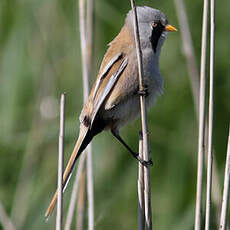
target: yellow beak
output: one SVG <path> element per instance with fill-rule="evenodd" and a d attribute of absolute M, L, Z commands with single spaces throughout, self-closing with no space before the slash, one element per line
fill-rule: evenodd
<path fill-rule="evenodd" d="M 175 27 L 169 24 L 167 25 L 166 25 L 164 30 L 170 32 L 176 32 L 177 30 Z"/>

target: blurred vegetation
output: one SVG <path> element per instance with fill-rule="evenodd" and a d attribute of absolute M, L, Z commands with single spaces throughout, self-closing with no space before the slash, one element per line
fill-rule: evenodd
<path fill-rule="evenodd" d="M 18 229 L 53 229 L 55 220 L 54 215 L 47 224 L 44 219 L 45 210 L 56 187 L 57 168 L 58 114 L 59 97 L 62 92 L 67 92 L 65 158 L 67 162 L 77 136 L 79 123 L 78 119 L 82 106 L 82 88 L 78 12 L 78 2 L 74 0 L 65 1 L 61 0 L 0 0 L 0 7 L 0 125 L 0 200 Z M 149 112 L 149 125 L 152 157 L 154 161 L 152 172 L 152 196 L 153 224 L 156 229 L 193 229 L 196 185 L 197 124 L 185 61 L 181 48 L 180 33 L 169 34 L 162 51 L 160 65 L 165 84 L 165 92 Z M 95 229 L 137 229 L 137 164 L 109 132 L 104 132 L 93 140 L 93 155 L 95 186 Z M 216 42 L 215 87 L 214 142 L 220 181 L 223 185 L 223 178 L 230 110 L 229 98 L 230 94 L 229 43 L 230 0 L 216 4 Z M 106 50 L 106 46 L 119 31 L 130 8 L 130 1 L 103 0 L 95 1 L 94 68 L 93 80 L 96 76 L 99 65 Z M 200 59 L 202 1 L 195 0 L 186 2 L 198 64 Z M 147 5 L 162 10 L 168 17 L 171 23 L 178 27 L 177 19 L 173 1 L 139 1 L 136 5 Z M 138 133 L 141 123 L 137 120 L 122 130 L 122 136 L 134 149 L 138 149 Z M 73 178 L 65 194 L 65 211 L 70 197 Z"/>

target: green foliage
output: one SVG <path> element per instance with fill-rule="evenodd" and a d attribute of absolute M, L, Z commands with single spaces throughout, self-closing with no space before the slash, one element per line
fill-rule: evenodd
<path fill-rule="evenodd" d="M 56 186 L 57 169 L 58 113 L 59 96 L 63 92 L 67 92 L 65 155 L 66 162 L 72 150 L 78 131 L 78 118 L 82 105 L 82 88 L 78 12 L 78 1 L 0 0 L 0 7 L 0 122 L 0 187 L 0 200 L 13 220 L 18 229 L 53 229 L 55 220 L 54 215 L 47 224 L 44 219 L 45 210 Z M 197 123 L 185 60 L 181 51 L 180 33 L 169 34 L 162 51 L 160 65 L 165 84 L 165 92 L 149 112 L 149 125 L 152 157 L 154 162 L 152 170 L 152 196 L 153 224 L 156 229 L 193 229 L 196 184 Z M 95 229 L 132 229 L 137 229 L 137 164 L 126 151 L 108 132 L 104 132 L 93 140 L 93 157 L 95 185 Z M 230 89 L 229 48 L 229 0 L 222 4 L 218 4 L 216 12 L 215 108 L 214 123 L 214 140 L 217 163 L 222 184 L 230 111 L 229 95 Z M 130 6 L 129 1 L 104 1 L 95 1 L 94 69 L 93 82 L 100 64 L 107 45 L 120 30 Z M 200 59 L 202 1 L 186 1 L 193 40 L 198 64 Z M 173 1 L 139 1 L 136 5 L 148 5 L 162 10 L 168 16 L 170 23 L 178 27 Z M 139 119 L 124 129 L 121 134 L 134 149 L 138 150 L 138 133 L 140 125 Z M 65 194 L 65 214 L 70 195 L 72 180 Z"/>

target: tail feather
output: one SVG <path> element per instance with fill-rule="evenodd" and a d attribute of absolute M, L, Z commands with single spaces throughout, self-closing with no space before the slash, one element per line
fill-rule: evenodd
<path fill-rule="evenodd" d="M 90 142 L 92 139 L 94 135 L 93 134 L 89 128 L 83 125 L 81 125 L 79 136 L 67 165 L 63 176 L 63 189 L 65 188 L 70 178 L 72 171 L 77 160 L 81 154 Z M 57 200 L 57 191 L 56 191 L 47 209 L 45 214 L 45 218 L 48 220 L 49 217 L 52 213 L 55 207 Z"/>

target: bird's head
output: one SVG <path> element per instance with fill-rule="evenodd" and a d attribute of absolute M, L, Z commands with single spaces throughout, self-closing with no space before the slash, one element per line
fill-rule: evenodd
<path fill-rule="evenodd" d="M 146 45 L 142 43 L 146 43 L 149 44 L 150 42 L 153 49 L 155 53 L 156 52 L 159 46 L 163 45 L 163 41 L 167 34 L 167 32 L 172 32 L 177 30 L 174 26 L 170 25 L 167 18 L 164 13 L 163 13 L 159 10 L 149 7 L 145 6 L 141 7 L 140 6 L 136 8 L 137 10 L 137 15 L 139 28 L 139 32 L 142 45 Z M 126 23 L 133 31 L 133 19 L 132 10 L 130 10 L 126 18 Z"/>

